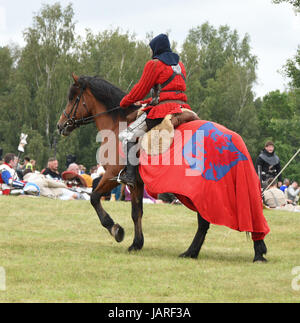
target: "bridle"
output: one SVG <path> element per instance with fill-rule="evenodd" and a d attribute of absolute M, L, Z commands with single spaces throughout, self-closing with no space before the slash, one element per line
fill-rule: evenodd
<path fill-rule="evenodd" d="M 64 124 L 64 128 L 66 127 L 70 127 L 77 128 L 83 125 L 86 125 L 91 123 L 94 122 L 94 118 L 107 113 L 117 110 L 121 109 L 121 107 L 119 106 L 108 111 L 104 111 L 88 117 L 83 117 L 80 119 L 76 119 L 77 111 L 81 100 L 82 98 L 82 103 L 87 112 L 89 113 L 89 111 L 85 101 L 84 96 L 83 94 L 86 88 L 87 87 L 80 87 L 80 92 L 75 101 L 70 112 L 68 114 L 64 109 L 63 113 L 67 120 Z"/>

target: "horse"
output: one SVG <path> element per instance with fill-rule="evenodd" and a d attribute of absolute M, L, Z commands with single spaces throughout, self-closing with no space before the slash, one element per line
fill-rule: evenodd
<path fill-rule="evenodd" d="M 81 126 L 95 122 L 98 131 L 109 130 L 118 138 L 121 123 L 127 123 L 133 121 L 137 114 L 138 106 L 133 105 L 125 109 L 120 108 L 119 104 L 125 94 L 122 90 L 105 80 L 99 77 L 81 76 L 72 75 L 74 81 L 69 90 L 68 101 L 64 110 L 61 115 L 57 125 L 58 132 L 63 136 L 68 136 L 72 131 Z M 120 172 L 125 166 L 120 162 L 119 141 L 115 139 L 115 146 L 112 147 L 116 154 L 115 163 L 108 164 L 103 165 L 105 169 L 105 173 L 91 195 L 90 201 L 97 214 L 102 225 L 114 238 L 119 244 L 124 238 L 125 232 L 121 225 L 115 223 L 111 217 L 103 208 L 101 204 L 101 197 L 120 184 L 115 179 Z M 142 250 L 144 243 L 144 239 L 142 227 L 144 183 L 138 171 L 137 172 L 137 182 L 134 188 L 130 188 L 131 194 L 131 215 L 134 225 L 134 236 L 132 244 L 128 248 L 128 252 Z M 203 244 L 210 225 L 211 224 L 197 211 L 197 219 L 198 225 L 196 233 L 192 242 L 186 251 L 178 256 L 185 258 L 197 258 Z M 260 239 L 253 239 L 254 245 L 254 257 L 253 262 L 263 262 L 267 261 L 264 255 L 268 252 L 264 240 Z M 191 114 L 183 112 L 183 113 L 172 116 L 171 121 L 174 126 L 177 127 L 187 122 L 200 119 L 196 117 L 191 118 Z M 106 138 L 102 144 L 106 144 L 108 139 Z"/>

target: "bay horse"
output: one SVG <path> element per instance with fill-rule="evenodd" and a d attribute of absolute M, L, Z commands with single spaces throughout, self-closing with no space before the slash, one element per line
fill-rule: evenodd
<path fill-rule="evenodd" d="M 80 126 L 93 122 L 95 122 L 98 131 L 109 130 L 118 138 L 120 122 L 127 123 L 133 121 L 137 114 L 138 107 L 134 105 L 126 109 L 119 108 L 120 102 L 125 95 L 125 93 L 117 87 L 103 79 L 98 77 L 83 76 L 79 77 L 73 74 L 74 84 L 71 85 L 67 104 L 57 124 L 58 132 L 64 136 L 68 136 L 72 131 Z M 115 163 L 103 165 L 105 169 L 105 173 L 101 179 L 96 189 L 92 192 L 90 201 L 96 212 L 103 227 L 107 229 L 117 242 L 121 242 L 124 238 L 125 231 L 119 224 L 114 222 L 110 215 L 104 210 L 101 204 L 101 197 L 109 192 L 115 187 L 119 185 L 118 181 L 113 180 L 124 167 L 124 163 L 120 163 L 119 152 L 119 141 L 115 139 L 115 147 L 113 147 L 116 153 Z M 144 246 L 144 240 L 142 226 L 144 183 L 137 172 L 137 182 L 134 188 L 130 188 L 132 209 L 131 214 L 134 225 L 134 239 L 127 251 L 140 250 Z M 197 211 L 198 228 L 194 238 L 188 249 L 180 255 L 180 257 L 191 258 L 197 258 L 210 225 Z M 264 240 L 254 240 L 254 249 L 255 253 L 253 261 L 267 261 L 263 256 L 267 251 Z M 184 113 L 173 115 L 171 121 L 174 127 L 191 120 L 190 114 Z M 104 139 L 102 145 L 106 143 Z"/>

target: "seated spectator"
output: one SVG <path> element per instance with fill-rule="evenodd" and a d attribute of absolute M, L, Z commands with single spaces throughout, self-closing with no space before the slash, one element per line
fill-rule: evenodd
<path fill-rule="evenodd" d="M 289 187 L 290 183 L 289 179 L 286 178 L 285 180 L 284 178 L 283 185 L 280 186 L 280 188 L 284 193 L 285 191 L 288 187 Z"/>
<path fill-rule="evenodd" d="M 31 162 L 33 172 L 37 171 L 36 170 L 36 160 L 32 160 L 34 159 L 30 160 L 30 164 Z"/>
<path fill-rule="evenodd" d="M 298 184 L 295 180 L 287 189 L 287 198 L 290 200 L 293 205 L 296 205 L 299 199 L 299 195 L 300 189 L 298 186 Z"/>
<path fill-rule="evenodd" d="M 78 192 L 73 191 L 68 188 L 66 184 L 61 181 L 58 181 L 45 176 L 39 173 L 34 173 L 29 169 L 25 170 L 24 178 L 25 180 L 35 184 L 39 187 L 41 196 L 55 199 L 66 200 L 88 199 L 85 195 Z"/>
<path fill-rule="evenodd" d="M 98 177 L 99 177 L 97 173 L 97 171 L 98 167 L 96 166 L 92 166 L 90 170 L 90 176 L 91 176 L 93 180 Z"/>
<path fill-rule="evenodd" d="M 77 174 L 80 174 L 80 170 L 79 166 L 75 163 L 71 163 L 68 167 L 66 171 L 71 172 L 73 172 Z"/>
<path fill-rule="evenodd" d="M 73 164 L 70 164 L 66 171 L 62 175 L 66 176 L 66 172 L 70 173 L 74 173 L 74 176 L 76 173 L 76 176 L 71 177 L 73 176 L 70 174 L 69 173 L 68 179 L 74 181 L 73 184 L 76 186 L 81 186 L 91 188 L 93 180 L 91 176 L 82 172 L 82 165 L 78 165 L 75 163 L 71 163 Z"/>
<path fill-rule="evenodd" d="M 264 192 L 264 203 L 265 203 L 267 207 L 274 208 L 282 210 L 293 211 L 300 212 L 300 207 L 296 207 L 289 203 L 287 202 L 289 202 L 286 198 L 285 194 L 281 190 L 277 188 L 277 185 L 276 180 L 269 189 Z M 271 183 L 273 179 L 272 178 L 268 180 L 268 185 Z"/>
<path fill-rule="evenodd" d="M 92 188 L 92 186 L 93 180 L 91 176 L 87 174 L 82 174 L 81 177 L 85 180 L 86 184 L 86 185 L 88 188 Z"/>
<path fill-rule="evenodd" d="M 121 198 L 121 194 L 122 184 L 121 184 L 117 186 L 113 189 L 112 188 L 111 195 L 111 201 L 119 201 Z"/>
<path fill-rule="evenodd" d="M 81 175 L 86 173 L 86 167 L 83 165 L 79 165 L 79 174 L 81 174 Z"/>
<path fill-rule="evenodd" d="M 25 157 L 24 159 L 23 170 L 24 171 L 27 169 L 31 169 L 33 172 L 33 166 L 29 157 Z"/>
<path fill-rule="evenodd" d="M 60 174 L 58 171 L 58 162 L 56 158 L 49 158 L 47 166 L 47 168 L 42 171 L 42 174 L 47 177 L 51 179 L 55 179 L 60 180 L 62 179 Z"/>
<path fill-rule="evenodd" d="M 65 171 L 61 174 L 62 178 L 66 183 L 68 187 L 74 191 L 76 191 L 84 196 L 84 199 L 88 200 L 90 199 L 90 195 L 92 192 L 92 179 L 89 175 L 85 174 L 81 175 L 80 174 L 79 166 L 75 163 L 71 163 L 68 167 L 66 171 Z"/>
<path fill-rule="evenodd" d="M 20 194 L 26 183 L 20 180 L 15 169 L 17 167 L 18 159 L 15 154 L 11 153 L 9 153 L 4 156 L 4 162 L 0 167 L 0 184 L 3 196 L 4 195 L 8 195 L 16 193 L 15 189 L 16 191 L 17 189 Z"/>
<path fill-rule="evenodd" d="M 100 164 L 98 164 L 97 167 L 97 172 L 96 172 L 98 176 L 98 177 L 102 177 L 104 175 L 105 171 L 104 167 Z"/>
<path fill-rule="evenodd" d="M 264 192 L 264 201 L 267 206 L 272 208 L 281 207 L 287 204 L 286 198 L 284 192 L 283 194 L 282 190 L 278 189 L 277 185 L 277 181 L 274 181 L 270 188 Z M 268 181 L 268 185 L 270 185 L 273 180 L 271 177 Z"/>

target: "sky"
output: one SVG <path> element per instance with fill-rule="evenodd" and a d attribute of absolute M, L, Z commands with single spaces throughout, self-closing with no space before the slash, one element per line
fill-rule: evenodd
<path fill-rule="evenodd" d="M 33 24 L 33 16 L 39 12 L 43 4 L 52 4 L 59 1 L 64 8 L 72 2 L 75 13 L 76 33 L 84 36 L 86 27 L 91 29 L 94 34 L 109 29 L 120 27 L 122 31 L 136 34 L 137 39 L 146 40 L 146 33 L 153 32 L 154 36 L 160 33 L 168 32 L 171 41 L 176 41 L 179 49 L 188 34 L 189 30 L 207 22 L 217 28 L 222 25 L 228 25 L 232 30 L 236 29 L 241 40 L 247 32 L 250 36 L 251 53 L 258 57 L 257 82 L 254 89 L 256 97 L 261 97 L 269 92 L 277 89 L 284 91 L 289 80 L 282 75 L 280 71 L 287 60 L 295 56 L 300 40 L 300 14 L 296 15 L 293 10 L 291 5 L 285 3 L 276 5 L 269 0 L 156 0 L 149 1 L 135 0 L 51 0 L 0 0 L 0 46 L 5 46 L 14 43 L 24 46 L 23 31 Z"/>

